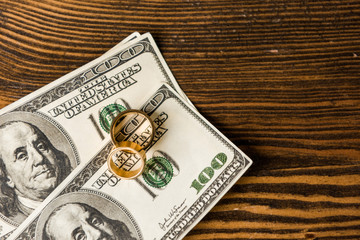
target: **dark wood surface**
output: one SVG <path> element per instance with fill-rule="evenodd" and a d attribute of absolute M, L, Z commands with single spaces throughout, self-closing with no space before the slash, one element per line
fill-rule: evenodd
<path fill-rule="evenodd" d="M 181 87 L 201 113 L 241 149 L 254 160 L 253 166 L 189 234 L 187 239 L 360 239 L 360 14 L 360 4 L 359 0 L 333 1 L 285 1 L 281 0 L 265 1 L 254 0 L 233 1 L 229 0 L 183 1 L 146 1 L 76 0 L 52 1 L 0 0 L 0 108 L 7 105 L 94 59 L 102 54 L 132 32 L 151 32 Z"/>

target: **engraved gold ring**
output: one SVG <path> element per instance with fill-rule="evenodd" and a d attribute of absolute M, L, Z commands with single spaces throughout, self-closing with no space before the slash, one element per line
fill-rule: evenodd
<path fill-rule="evenodd" d="M 146 158 L 145 150 L 138 144 L 133 142 L 123 141 L 119 143 L 113 149 L 110 153 L 107 160 L 108 167 L 111 172 L 117 176 L 123 179 L 133 179 L 141 175 L 144 169 Z"/>

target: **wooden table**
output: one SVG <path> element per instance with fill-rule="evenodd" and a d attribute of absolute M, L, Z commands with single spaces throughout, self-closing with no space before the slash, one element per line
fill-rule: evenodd
<path fill-rule="evenodd" d="M 250 169 L 197 226 L 188 234 L 187 239 L 360 239 L 360 17 L 360 2 L 355 0 L 335 1 L 283 1 L 219 0 L 193 1 L 164 1 L 66 0 L 60 1 L 0 0 L 0 108 L 7 105 L 94 59 L 102 54 L 132 32 L 151 32 L 181 87 L 200 112 L 233 142 L 253 159 L 254 163 Z"/>

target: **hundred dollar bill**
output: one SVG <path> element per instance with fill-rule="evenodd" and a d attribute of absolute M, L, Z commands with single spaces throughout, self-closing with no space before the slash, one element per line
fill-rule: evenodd
<path fill-rule="evenodd" d="M 151 89 L 161 83 L 167 83 L 185 97 L 165 62 L 150 33 L 142 35 L 134 33 L 102 56 L 10 105 L 0 110 L 0 188 L 0 238 L 10 232 L 26 219 L 70 172 L 82 162 L 90 160 L 99 150 L 99 146 L 108 141 L 108 132 L 110 125 L 108 112 L 115 116 L 121 111 L 146 99 L 152 94 Z"/>
<path fill-rule="evenodd" d="M 149 114 L 155 123 L 156 133 L 150 148 L 147 149 L 147 161 L 143 174 L 135 180 L 122 180 L 111 174 L 105 162 L 113 146 L 110 142 L 105 144 L 95 157 L 72 172 L 69 176 L 30 216 L 12 235 L 10 239 L 97 239 L 101 237 L 108 239 L 148 239 L 152 240 L 167 239 L 180 239 L 196 225 L 200 220 L 220 199 L 251 165 L 252 161 L 193 108 L 168 85 L 163 84 L 142 106 L 135 106 Z"/>

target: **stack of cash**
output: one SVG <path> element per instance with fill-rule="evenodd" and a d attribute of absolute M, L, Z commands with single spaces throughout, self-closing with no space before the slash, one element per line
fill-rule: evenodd
<path fill-rule="evenodd" d="M 199 113 L 180 88 L 150 34 L 133 33 L 99 58 L 47 85 L 1 110 L 0 121 L 0 175 L 1 183 L 0 206 L 0 235 L 2 239 L 161 239 L 181 239 L 201 220 L 251 165 L 251 160 L 203 117 Z M 106 160 L 113 146 L 111 142 L 109 131 L 112 119 L 125 109 L 138 109 L 149 115 L 154 122 L 155 130 L 151 144 L 146 150 L 146 165 L 142 175 L 132 180 L 121 179 L 112 174 L 107 167 Z M 130 141 L 140 144 L 147 139 L 146 131 L 129 136 Z"/>

